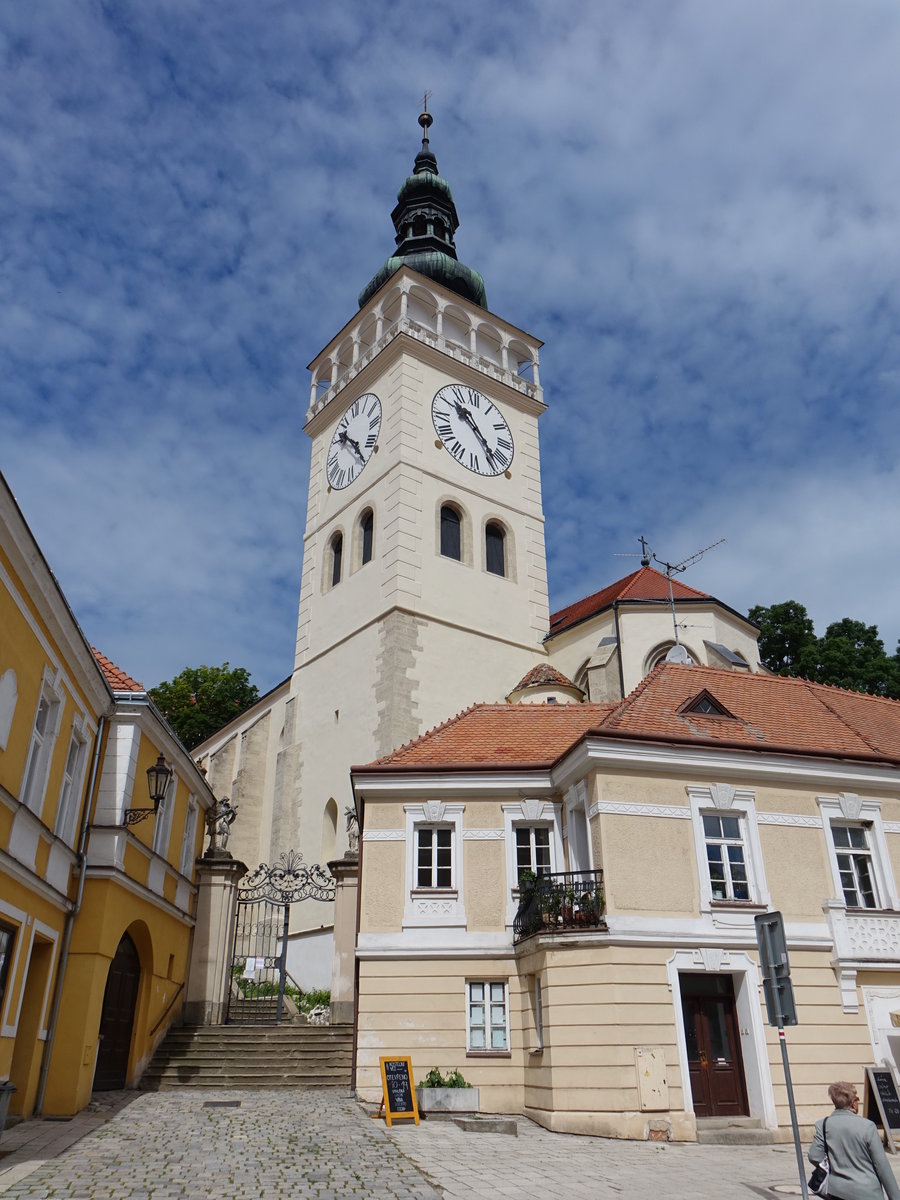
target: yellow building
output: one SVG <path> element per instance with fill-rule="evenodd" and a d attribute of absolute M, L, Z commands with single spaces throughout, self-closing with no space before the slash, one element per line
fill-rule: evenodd
<path fill-rule="evenodd" d="M 16 1088 L 9 1107 L 13 1113 L 73 1114 L 87 1103 L 92 1090 L 134 1082 L 169 1024 L 180 1012 L 192 934 L 196 896 L 195 860 L 202 846 L 203 815 L 214 799 L 203 778 L 142 687 L 89 646 L 8 487 L 0 475 L 0 1076 Z M 149 797 L 147 770 L 159 761 L 172 772 L 162 778 L 166 793 L 155 813 Z M 127 812 L 147 808 L 139 821 Z"/>
<path fill-rule="evenodd" d="M 862 1091 L 866 1064 L 900 1065 L 900 897 L 900 703 L 761 673 L 663 662 L 622 702 L 580 703 L 574 685 L 543 665 L 510 693 L 521 702 L 477 705 L 387 757 L 352 771 L 361 827 L 356 1090 L 369 1101 L 380 1097 L 379 1055 L 411 1054 L 417 1080 L 431 1069 L 459 1069 L 480 1092 L 482 1110 L 523 1113 L 554 1130 L 622 1137 L 689 1140 L 710 1135 L 723 1118 L 787 1141 L 790 1123 L 778 1038 L 765 1019 L 754 917 L 771 909 L 783 912 L 799 1023 L 787 1032 L 799 1119 L 808 1126 L 818 1114 L 824 1087 L 836 1078 L 853 1080 Z"/>

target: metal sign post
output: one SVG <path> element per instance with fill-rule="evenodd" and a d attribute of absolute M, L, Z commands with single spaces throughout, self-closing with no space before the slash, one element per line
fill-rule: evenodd
<path fill-rule="evenodd" d="M 790 1071 L 784 1026 L 798 1024 L 794 1000 L 783 920 L 780 911 L 756 915 L 755 920 L 757 938 L 769 1024 L 777 1028 L 784 1072 L 802 1197 L 809 1200 L 809 1195 Z"/>

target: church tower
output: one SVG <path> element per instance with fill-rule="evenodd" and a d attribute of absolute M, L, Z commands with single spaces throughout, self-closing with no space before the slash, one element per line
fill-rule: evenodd
<path fill-rule="evenodd" d="M 388 753 L 476 700 L 500 700 L 544 652 L 542 642 L 548 628 L 548 598 L 537 420 L 545 409 L 539 378 L 539 341 L 489 311 L 480 274 L 458 261 L 454 238 L 459 223 L 450 187 L 440 173 L 428 139 L 432 116 L 421 114 L 422 145 L 392 213 L 397 249 L 359 295 L 359 310 L 314 359 L 305 429 L 312 443 L 296 652 L 278 775 L 272 846 L 318 846 L 317 833 L 350 804 L 349 767 Z"/>

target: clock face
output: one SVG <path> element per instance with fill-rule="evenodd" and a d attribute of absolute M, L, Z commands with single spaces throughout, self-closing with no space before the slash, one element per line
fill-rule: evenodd
<path fill-rule="evenodd" d="M 434 397 L 432 408 L 434 428 L 444 446 L 462 466 L 480 475 L 489 476 L 500 475 L 510 467 L 514 454 L 513 437 L 508 425 L 500 411 L 489 399 L 467 385 L 451 384 L 440 389 Z"/>
<path fill-rule="evenodd" d="M 340 490 L 350 485 L 362 471 L 375 449 L 382 417 L 381 402 L 375 394 L 367 393 L 355 400 L 344 413 L 340 419 L 328 450 L 326 465 L 327 480 L 333 489 Z"/>

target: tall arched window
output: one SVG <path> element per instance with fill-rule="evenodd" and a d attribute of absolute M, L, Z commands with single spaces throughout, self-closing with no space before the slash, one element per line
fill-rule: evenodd
<path fill-rule="evenodd" d="M 373 542 L 374 518 L 372 510 L 368 509 L 363 514 L 360 521 L 361 545 L 361 564 L 364 565 L 371 561 L 373 553 Z"/>
<path fill-rule="evenodd" d="M 459 561 L 461 560 L 461 522 L 459 513 L 452 507 L 447 504 L 441 507 L 440 520 L 440 551 L 443 556 Z"/>
<path fill-rule="evenodd" d="M 334 587 L 340 582 L 341 578 L 343 539 L 342 534 L 336 533 L 332 538 L 330 543 L 331 557 L 331 586 Z"/>
<path fill-rule="evenodd" d="M 505 566 L 505 534 L 501 525 L 495 522 L 489 522 L 485 528 L 485 563 L 487 571 L 496 575 L 502 576 L 506 575 Z"/>

